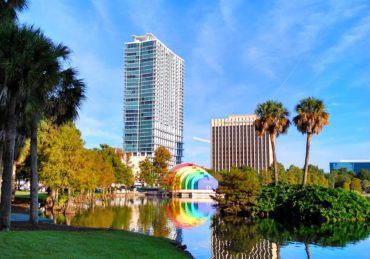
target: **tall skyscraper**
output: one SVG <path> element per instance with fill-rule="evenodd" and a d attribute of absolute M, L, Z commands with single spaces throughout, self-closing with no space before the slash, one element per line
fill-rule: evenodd
<path fill-rule="evenodd" d="M 166 147 L 172 153 L 172 159 L 170 162 L 170 166 L 181 163 L 183 152 L 183 122 L 184 90 L 184 61 L 160 41 L 151 32 L 143 36 L 133 36 L 134 41 L 125 44 L 125 74 L 124 97 L 124 151 L 132 153 L 133 157 L 142 157 L 146 156 L 153 157 L 155 149 L 160 146 Z"/>
<path fill-rule="evenodd" d="M 270 166 L 272 162 L 272 150 L 268 135 L 266 134 L 261 137 L 259 137 L 254 128 L 254 122 L 257 118 L 256 115 L 235 115 L 222 119 L 212 119 L 211 124 L 211 161 L 212 169 L 217 171 L 222 170 L 229 170 L 233 167 L 239 167 L 245 165 L 253 168 L 260 172 L 261 170 Z"/>

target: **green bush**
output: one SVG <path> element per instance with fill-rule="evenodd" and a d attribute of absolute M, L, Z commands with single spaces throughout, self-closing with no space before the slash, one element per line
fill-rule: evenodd
<path fill-rule="evenodd" d="M 299 185 L 281 185 L 276 187 L 270 186 L 263 188 L 259 197 L 257 206 L 254 209 L 254 214 L 263 217 L 271 216 L 277 219 L 310 223 L 345 221 L 370 221 L 370 202 L 356 193 L 352 192 L 347 192 L 340 189 L 329 189 L 317 186 L 307 186 L 303 187 Z"/>

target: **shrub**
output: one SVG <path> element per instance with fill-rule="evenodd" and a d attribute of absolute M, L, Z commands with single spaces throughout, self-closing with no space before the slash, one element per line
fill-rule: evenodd
<path fill-rule="evenodd" d="M 271 216 L 277 219 L 293 221 L 297 221 L 305 223 L 316 223 L 328 221 L 366 221 L 370 220 L 370 202 L 356 193 L 352 192 L 347 192 L 340 189 L 329 189 L 317 186 L 307 186 L 303 187 L 298 185 L 292 186 L 281 185 L 276 187 L 271 186 L 263 188 L 258 200 L 258 204 L 254 209 L 255 214 L 264 217 Z"/>

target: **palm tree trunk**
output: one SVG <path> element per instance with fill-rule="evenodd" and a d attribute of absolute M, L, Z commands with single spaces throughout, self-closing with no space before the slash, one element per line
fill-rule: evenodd
<path fill-rule="evenodd" d="M 12 97 L 10 101 L 9 109 L 7 115 L 6 136 L 4 150 L 5 148 L 4 159 L 4 166 L 2 187 L 1 208 L 0 207 L 1 213 L 0 229 L 5 230 L 10 230 L 11 224 L 10 218 L 11 214 L 12 185 L 12 174 L 13 170 L 14 154 L 16 134 L 16 128 L 17 124 L 16 120 L 17 118 L 15 113 L 16 103 L 16 98 Z"/>
<path fill-rule="evenodd" d="M 276 156 L 275 139 L 275 135 L 271 134 L 270 133 L 270 138 L 271 144 L 273 155 L 274 172 L 275 187 L 276 186 L 278 185 L 278 179 L 279 181 L 278 177 L 277 162 Z"/>
<path fill-rule="evenodd" d="M 34 225 L 38 224 L 38 186 L 39 188 L 38 179 L 37 158 L 37 121 L 36 119 L 32 121 L 31 128 L 31 144 L 30 142 L 31 148 L 30 146 L 31 152 L 31 191 L 30 210 L 29 221 Z"/>
<path fill-rule="evenodd" d="M 309 244 L 305 243 L 305 249 L 306 251 L 307 259 L 311 259 L 310 248 L 309 249 Z"/>
<path fill-rule="evenodd" d="M 304 168 L 304 175 L 302 185 L 306 185 L 307 181 L 308 171 L 309 157 L 310 143 L 312 135 L 313 134 L 309 133 L 307 134 L 306 149 L 305 163 Z"/>
<path fill-rule="evenodd" d="M 3 167 L 2 163 L 3 153 L 3 143 L 0 139 L 0 202 L 1 200 L 1 193 L 2 179 Z"/>

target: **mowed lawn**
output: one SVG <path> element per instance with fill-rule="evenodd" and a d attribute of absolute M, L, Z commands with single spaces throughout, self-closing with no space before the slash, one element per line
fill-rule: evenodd
<path fill-rule="evenodd" d="M 110 231 L 98 230 L 96 231 L 22 231 L 0 232 L 0 258 L 17 257 L 37 258 L 42 257 L 65 258 L 107 257 L 114 258 L 188 258 L 188 256 L 181 250 L 172 245 L 168 240 L 124 231 Z"/>
<path fill-rule="evenodd" d="M 30 192 L 28 191 L 16 191 L 15 196 L 16 199 L 29 200 L 30 198 Z M 45 192 L 40 192 L 38 195 L 39 201 L 43 201 L 43 202 L 45 201 L 47 197 L 47 193 Z"/>

